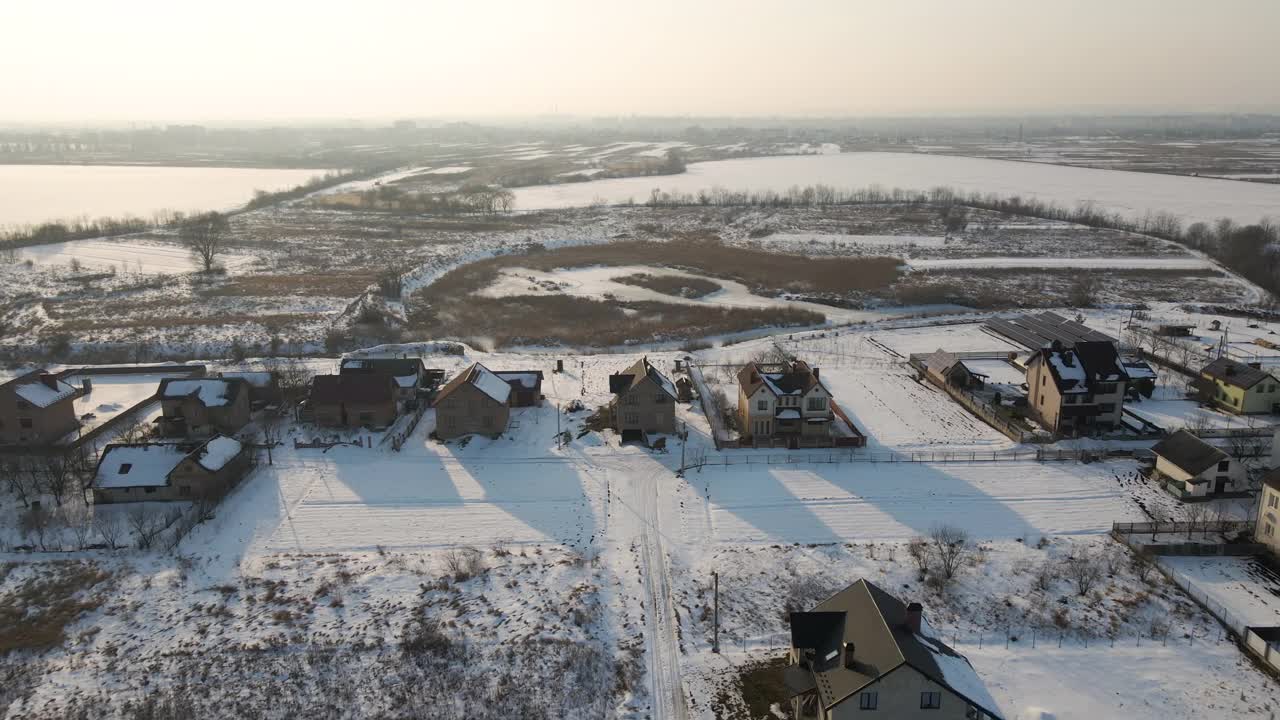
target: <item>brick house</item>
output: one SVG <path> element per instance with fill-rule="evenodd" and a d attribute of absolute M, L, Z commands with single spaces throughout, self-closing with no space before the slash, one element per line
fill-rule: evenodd
<path fill-rule="evenodd" d="M 397 388 L 392 376 L 378 373 L 315 376 L 312 380 L 308 402 L 312 420 L 321 427 L 366 428 L 384 428 L 394 423 L 398 415 Z"/>
<path fill-rule="evenodd" d="M 183 501 L 220 498 L 243 478 L 251 465 L 250 449 L 235 439 L 219 435 L 200 443 L 159 443 L 111 444 L 104 449 L 95 471 L 91 487 L 96 504 L 151 501 Z"/>
<path fill-rule="evenodd" d="M 158 394 L 160 399 L 162 414 L 157 420 L 162 435 L 166 437 L 186 437 L 193 438 L 208 437 L 216 434 L 233 435 L 249 422 L 251 411 L 249 383 L 240 378 L 229 377 L 225 378 L 166 378 L 161 380 Z"/>
<path fill-rule="evenodd" d="M 812 611 L 790 613 L 791 648 L 783 679 L 792 702 L 792 717 L 825 720 L 863 716 L 902 719 L 960 720 L 1002 720 L 999 707 L 966 657 L 944 643 L 926 621 L 920 603 L 905 604 L 867 580 L 860 580 L 816 606 Z"/>
<path fill-rule="evenodd" d="M 649 433 L 674 434 L 676 429 L 675 416 L 675 406 L 677 391 L 674 384 L 654 367 L 645 357 L 626 370 L 609 376 L 609 390 L 615 396 L 610 404 L 613 426 L 624 439 L 643 440 Z"/>
<path fill-rule="evenodd" d="M 80 426 L 74 407 L 74 400 L 79 394 L 78 389 L 45 371 L 35 371 L 0 385 L 0 445 L 35 446 L 51 444 L 73 432 Z"/>
<path fill-rule="evenodd" d="M 830 392 L 821 382 L 819 369 L 799 360 L 775 366 L 766 366 L 750 363 L 739 371 L 737 377 L 739 385 L 738 408 L 741 437 L 757 440 L 785 438 L 790 446 L 797 447 L 803 444 L 817 444 L 831 437 L 834 416 Z"/>
<path fill-rule="evenodd" d="M 449 381 L 437 394 L 435 399 L 436 415 L 436 436 L 445 440 L 472 434 L 478 434 L 494 437 L 501 435 L 507 428 L 510 416 L 512 385 L 479 363 L 474 363 Z"/>
<path fill-rule="evenodd" d="M 394 385 L 396 401 L 401 412 L 415 406 L 421 393 L 428 389 L 429 378 L 434 377 L 428 370 L 420 358 L 391 358 L 344 358 L 340 364 L 339 375 L 381 375 L 390 378 Z"/>

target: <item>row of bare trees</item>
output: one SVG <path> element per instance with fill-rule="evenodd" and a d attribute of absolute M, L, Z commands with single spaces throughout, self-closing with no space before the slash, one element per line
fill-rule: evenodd
<path fill-rule="evenodd" d="M 57 506 L 61 507 L 70 494 L 81 490 L 85 474 L 79 459 L 73 456 L 50 455 L 46 456 L 19 456 L 6 458 L 0 461 L 0 475 L 7 490 L 22 503 L 24 508 L 29 507 L 44 496 L 51 496 Z"/>

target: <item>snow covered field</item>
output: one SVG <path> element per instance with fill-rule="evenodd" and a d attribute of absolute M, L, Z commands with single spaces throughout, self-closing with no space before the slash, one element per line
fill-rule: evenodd
<path fill-rule="evenodd" d="M 133 273 L 146 275 L 187 273 L 202 269 L 198 259 L 193 258 L 189 250 L 176 244 L 166 244 L 133 240 L 82 240 L 20 248 L 15 251 L 18 261 L 29 260 L 40 265 L 68 264 L 76 260 L 87 269 L 98 271 L 114 269 L 121 273 Z M 242 255 L 220 254 L 217 261 L 231 271 L 252 263 L 254 258 Z"/>
<path fill-rule="evenodd" d="M 1280 187 L 1258 183 L 1073 167 L 942 155 L 863 152 L 724 160 L 690 164 L 684 174 L 659 178 L 637 177 L 516 189 L 516 207 L 523 210 L 586 206 L 602 198 L 609 203 L 644 202 L 654 187 L 671 192 L 691 192 L 719 187 L 735 190 L 786 190 L 793 186 L 825 184 L 841 188 L 883 187 L 922 190 L 945 185 L 964 191 L 1036 197 L 1069 208 L 1088 202 L 1102 209 L 1138 218 L 1149 212 L 1173 212 L 1188 222 L 1230 217 L 1238 223 L 1254 223 L 1280 208 Z"/>
<path fill-rule="evenodd" d="M 1271 627 L 1280 626 L 1280 576 L 1254 559 L 1245 557 L 1216 557 L 1210 558 L 1173 557 L 1161 559 L 1163 565 L 1192 585 L 1195 589 L 1223 607 L 1241 622 L 1250 626 Z"/>
<path fill-rule="evenodd" d="M 1099 258 L 1095 257 L 1081 258 L 1053 256 L 1036 258 L 1015 257 L 940 258 L 914 259 L 908 263 L 911 268 L 919 270 L 972 268 L 1070 268 L 1093 269 L 1149 269 L 1198 270 L 1216 268 L 1215 263 L 1199 257 L 1191 258 L 1111 257 Z"/>

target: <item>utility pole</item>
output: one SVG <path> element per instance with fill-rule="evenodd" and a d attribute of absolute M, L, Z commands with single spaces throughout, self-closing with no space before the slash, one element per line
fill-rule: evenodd
<path fill-rule="evenodd" d="M 685 469 L 685 448 L 687 444 L 687 422 L 682 422 L 681 450 L 680 473 L 683 473 Z"/>
<path fill-rule="evenodd" d="M 561 409 L 558 401 L 556 405 L 557 433 L 556 432 L 557 445 L 558 449 L 563 447 L 561 425 Z"/>
<path fill-rule="evenodd" d="M 719 633 L 718 593 L 718 572 L 713 572 L 714 593 L 713 618 L 713 643 L 712 652 L 718 654 L 720 650 L 718 637 Z"/>

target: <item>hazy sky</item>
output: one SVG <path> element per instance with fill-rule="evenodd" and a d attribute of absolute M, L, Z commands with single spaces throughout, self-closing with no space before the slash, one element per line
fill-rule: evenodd
<path fill-rule="evenodd" d="M 0 8 L 0 122 L 207 121 L 564 114 L 804 114 L 851 115 L 1135 110 L 1280 111 L 1280 0 L 808 0 L 707 0 L 622 2 L 614 0 L 474 0 L 469 2 L 365 0 L 221 0 L 199 4 L 180 0 L 7 0 Z"/>

